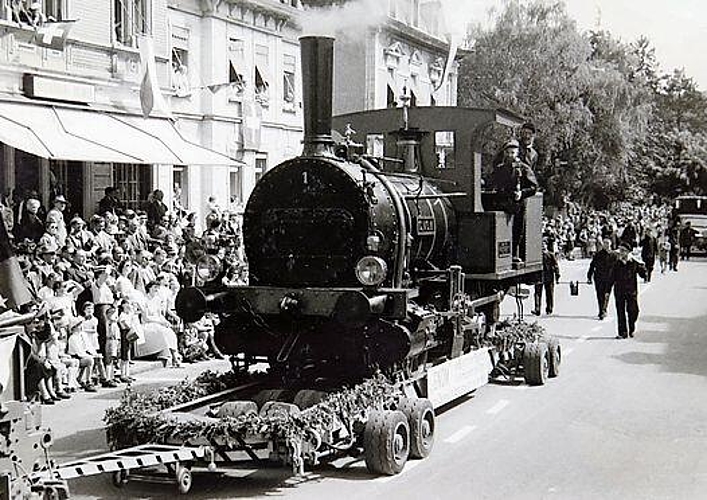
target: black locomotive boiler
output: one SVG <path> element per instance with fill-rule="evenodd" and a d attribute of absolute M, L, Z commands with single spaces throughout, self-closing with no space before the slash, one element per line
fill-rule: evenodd
<path fill-rule="evenodd" d="M 480 140 L 491 128 L 519 126 L 522 119 L 504 110 L 408 107 L 364 112 L 332 118 L 333 38 L 304 36 L 301 40 L 305 121 L 304 153 L 269 170 L 256 185 L 244 212 L 243 236 L 249 267 L 249 286 L 226 288 L 215 277 L 219 274 L 211 256 L 197 268 L 206 285 L 184 289 L 177 298 L 177 311 L 185 321 L 195 321 L 209 311 L 220 316 L 215 339 L 222 351 L 251 360 L 265 358 L 285 382 L 304 387 L 316 381 L 356 381 L 380 369 L 396 377 L 415 378 L 432 366 L 467 355 L 481 344 L 480 339 L 498 319 L 498 305 L 511 286 L 539 281 L 542 267 L 540 238 L 541 194 L 525 200 L 526 230 L 523 267 L 513 268 L 511 256 L 511 220 L 506 214 L 482 209 Z M 331 127 L 355 130 L 369 148 L 354 144 L 350 139 L 335 143 Z M 447 400 L 464 388 L 457 388 L 437 401 Z M 484 367 L 479 379 L 487 379 L 490 367 Z"/>

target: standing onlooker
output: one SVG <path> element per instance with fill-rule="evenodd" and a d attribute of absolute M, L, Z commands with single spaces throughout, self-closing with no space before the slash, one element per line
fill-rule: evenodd
<path fill-rule="evenodd" d="M 594 279 L 595 288 L 599 312 L 598 316 L 600 320 L 606 318 L 609 299 L 611 291 L 613 278 L 613 269 L 615 261 L 615 257 L 612 251 L 612 244 L 610 238 L 604 238 L 601 249 L 593 256 L 587 275 L 587 280 L 591 284 Z"/>
<path fill-rule="evenodd" d="M 160 224 L 168 211 L 168 206 L 163 202 L 164 194 L 159 188 L 152 193 L 152 198 L 146 208 L 147 218 L 147 227 L 151 230 L 156 226 Z"/>
<path fill-rule="evenodd" d="M 111 212 L 119 216 L 124 212 L 125 206 L 122 201 L 118 198 L 119 188 L 110 186 L 112 187 L 106 187 L 104 191 L 105 195 L 99 202 L 97 215 L 103 215 L 108 212 Z"/>
<path fill-rule="evenodd" d="M 547 243 L 543 241 L 542 252 L 543 267 L 542 276 L 542 282 L 535 284 L 534 296 L 535 308 L 532 313 L 539 316 L 541 312 L 542 294 L 544 288 L 546 297 L 546 314 L 552 314 L 554 306 L 554 291 L 555 283 L 560 281 L 560 272 L 557 259 L 553 253 L 549 251 Z"/>
<path fill-rule="evenodd" d="M 670 231 L 668 236 L 670 245 L 669 260 L 669 269 L 673 271 L 678 271 L 678 264 L 680 253 L 680 237 L 678 228 L 675 225 Z"/>
<path fill-rule="evenodd" d="M 682 229 L 680 230 L 679 241 L 681 251 L 680 254 L 680 260 L 689 260 L 691 256 L 691 248 L 694 243 L 695 237 L 695 230 L 691 226 L 691 222 L 687 221 Z"/>
<path fill-rule="evenodd" d="M 645 235 L 641 241 L 641 256 L 646 267 L 646 282 L 650 282 L 655 263 L 656 255 L 658 251 L 657 242 L 652 230 L 649 229 L 645 231 Z"/>
<path fill-rule="evenodd" d="M 108 311 L 115 301 L 114 295 L 108 282 L 113 268 L 109 265 L 104 266 L 98 266 L 94 269 L 95 275 L 95 280 L 92 285 L 92 294 L 97 322 L 98 351 L 107 362 L 107 357 L 106 345 L 108 334 Z M 115 384 L 106 384 L 110 386 Z"/>
<path fill-rule="evenodd" d="M 529 122 L 525 122 L 521 127 L 519 135 L 519 159 L 530 167 L 531 170 L 536 171 L 538 160 L 538 153 L 535 144 L 535 139 L 536 129 L 533 123 Z"/>
<path fill-rule="evenodd" d="M 663 233 L 660 237 L 658 241 L 658 252 L 661 271 L 661 274 L 664 274 L 667 267 L 671 248 L 671 244 L 667 234 Z"/>
<path fill-rule="evenodd" d="M 56 238 L 60 249 L 65 246 L 67 237 L 67 225 L 64 216 L 64 212 L 67 206 L 67 200 L 62 194 L 56 196 L 53 202 L 53 208 L 47 213 L 46 220 L 48 226 L 50 222 L 54 222 L 57 226 Z"/>
<path fill-rule="evenodd" d="M 628 337 L 633 337 L 635 333 L 635 326 L 639 313 L 637 274 L 644 278 L 647 276 L 645 266 L 640 262 L 632 258 L 630 242 L 623 241 L 619 244 L 618 257 L 614 265 L 612 280 L 614 287 L 615 301 L 617 312 L 618 334 L 616 338 L 624 339 Z"/>

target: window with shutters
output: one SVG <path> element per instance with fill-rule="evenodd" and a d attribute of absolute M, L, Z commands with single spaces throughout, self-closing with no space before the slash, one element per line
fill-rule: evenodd
<path fill-rule="evenodd" d="M 245 59 L 244 48 L 244 44 L 243 40 L 236 38 L 229 38 L 228 51 L 228 81 L 232 90 L 232 97 L 238 98 L 242 97 L 246 83 L 243 72 Z"/>
<path fill-rule="evenodd" d="M 113 28 L 115 41 L 121 44 L 132 47 L 137 47 L 137 35 L 146 35 L 151 33 L 151 0 L 113 0 Z"/>
<path fill-rule="evenodd" d="M 188 97 L 191 93 L 189 71 L 189 32 L 184 28 L 174 26 L 171 39 L 172 43 L 171 58 L 171 64 L 172 72 L 171 79 L 172 87 L 177 97 Z"/>
<path fill-rule="evenodd" d="M 67 0 L 44 0 L 43 5 L 43 11 L 48 21 L 57 21 L 66 19 L 66 4 Z"/>
<path fill-rule="evenodd" d="M 269 82 L 269 50 L 267 46 L 256 46 L 255 55 L 254 82 L 256 100 L 264 107 L 268 107 L 270 99 Z"/>
<path fill-rule="evenodd" d="M 296 62 L 295 57 L 286 55 L 283 62 L 284 69 L 283 76 L 283 111 L 295 112 L 296 108 L 296 75 L 295 70 Z"/>

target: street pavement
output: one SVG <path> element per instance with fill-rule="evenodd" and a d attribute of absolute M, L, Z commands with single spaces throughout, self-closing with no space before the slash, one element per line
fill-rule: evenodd
<path fill-rule="evenodd" d="M 293 478 L 287 469 L 242 470 L 224 475 L 195 473 L 191 499 L 255 497 L 367 499 L 707 499 L 707 259 L 682 262 L 678 273 L 656 274 L 651 283 L 641 284 L 640 301 L 641 313 L 635 339 L 617 340 L 612 297 L 610 318 L 598 321 L 593 286 L 581 286 L 579 296 L 571 297 L 566 283 L 557 287 L 555 315 L 536 318 L 527 314 L 526 320 L 537 321 L 561 340 L 564 356 L 560 377 L 541 387 L 529 387 L 524 384 L 488 384 L 438 416 L 435 447 L 430 458 L 410 462 L 398 477 L 377 477 L 367 474 L 363 460 L 343 459 L 310 472 L 303 478 Z M 118 402 L 119 391 L 106 391 L 60 404 L 45 412 L 46 420 L 56 433 L 55 456 L 61 462 L 105 450 L 101 419 L 106 407 Z M 130 483 L 121 490 L 113 488 L 107 476 L 71 481 L 72 499 L 165 498 L 175 495 L 175 486 L 166 484 Z M 140 375 L 143 382 L 157 386 L 213 366 L 204 363 L 179 370 L 160 369 Z M 585 279 L 588 260 L 561 262 L 562 282 Z M 513 300 L 503 304 L 502 313 L 512 315 L 515 309 Z M 525 311 L 531 310 L 532 297 L 526 301 Z M 228 363 L 221 362 L 215 368 L 226 369 Z"/>

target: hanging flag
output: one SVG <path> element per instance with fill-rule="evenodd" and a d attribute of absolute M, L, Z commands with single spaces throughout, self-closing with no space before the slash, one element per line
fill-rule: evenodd
<path fill-rule="evenodd" d="M 138 36 L 138 45 L 143 73 L 140 89 L 140 100 L 143 116 L 146 118 L 154 111 L 160 112 L 171 117 L 171 113 L 168 108 L 161 92 L 157 78 L 153 41 L 151 37 L 145 36 Z"/>
<path fill-rule="evenodd" d="M 46 47 L 55 50 L 64 50 L 67 38 L 76 20 L 68 20 L 64 21 L 47 21 L 42 24 L 37 26 L 33 39 L 35 44 L 42 47 Z"/>
<path fill-rule="evenodd" d="M 459 40 L 458 36 L 454 34 L 450 34 L 449 37 L 450 46 L 444 71 L 440 79 L 438 84 L 434 90 L 434 93 L 437 93 L 444 85 L 451 71 L 452 66 L 455 61 L 457 51 L 459 44 Z"/>
<path fill-rule="evenodd" d="M 13 308 L 23 305 L 29 302 L 33 299 L 21 270 L 19 263 L 14 255 L 6 228 L 0 212 L 0 311 Z"/>
<path fill-rule="evenodd" d="M 262 111 L 261 105 L 256 101 L 253 89 L 247 86 L 242 102 L 242 123 L 240 128 L 241 132 L 241 142 L 244 150 L 259 150 L 261 146 L 261 133 Z"/>

